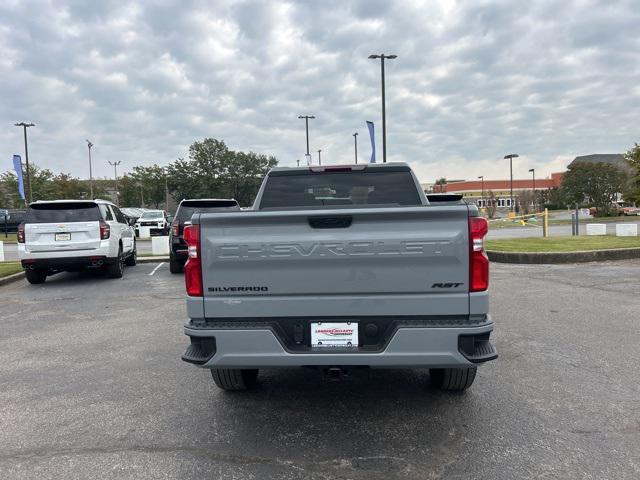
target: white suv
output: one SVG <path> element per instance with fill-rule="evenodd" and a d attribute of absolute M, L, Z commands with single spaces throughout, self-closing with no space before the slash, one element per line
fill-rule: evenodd
<path fill-rule="evenodd" d="M 77 271 L 87 268 L 103 268 L 109 277 L 116 278 L 122 277 L 124 264 L 132 266 L 137 263 L 137 253 L 134 229 L 127 221 L 117 206 L 110 202 L 102 200 L 60 200 L 56 201 L 37 201 L 30 204 L 24 223 L 18 227 L 18 253 L 28 281 L 33 284 L 43 283 L 47 276 L 62 271 Z"/>

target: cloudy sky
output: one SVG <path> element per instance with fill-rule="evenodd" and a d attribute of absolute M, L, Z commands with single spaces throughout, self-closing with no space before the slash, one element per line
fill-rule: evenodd
<path fill-rule="evenodd" d="M 507 153 L 520 153 L 513 166 L 516 177 L 528 177 L 528 168 L 535 167 L 539 178 L 560 170 L 577 154 L 623 152 L 640 139 L 640 13 L 637 1 L 424 1 L 208 1 L 169 0 L 136 4 L 117 1 L 46 1 L 2 0 L 0 7 L 0 172 L 10 169 L 12 153 L 23 154 L 22 132 L 12 124 L 24 120 L 38 124 L 29 130 L 30 160 L 43 167 L 88 177 L 86 138 L 94 143 L 94 176 L 113 175 L 107 161 L 121 160 L 124 171 L 138 164 L 167 163 L 186 154 L 189 143 L 208 136 L 224 140 L 231 148 L 275 155 L 282 165 L 294 165 L 305 153 L 304 121 L 296 117 L 303 113 L 317 116 L 310 124 L 311 151 L 322 149 L 323 163 L 344 163 L 353 161 L 353 132 L 359 132 L 360 160 L 370 156 L 365 120 L 376 122 L 378 150 L 381 154 L 380 62 L 366 59 L 373 52 L 399 55 L 387 64 L 387 114 L 388 160 L 409 161 L 424 182 L 438 178 L 508 177 Z"/>

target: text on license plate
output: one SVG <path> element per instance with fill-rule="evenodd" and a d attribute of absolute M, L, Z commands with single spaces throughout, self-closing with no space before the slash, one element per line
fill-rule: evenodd
<path fill-rule="evenodd" d="M 55 236 L 55 241 L 69 241 L 71 238 L 71 234 L 69 233 L 56 233 Z"/>
<path fill-rule="evenodd" d="M 327 323 L 323 322 L 311 323 L 311 347 L 358 347 L 358 322 Z"/>

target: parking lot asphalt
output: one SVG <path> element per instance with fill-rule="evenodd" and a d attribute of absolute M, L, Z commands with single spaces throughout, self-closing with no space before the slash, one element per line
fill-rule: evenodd
<path fill-rule="evenodd" d="M 349 381 L 325 382 L 316 371 L 300 369 L 262 371 L 257 390 L 233 395 L 216 389 L 208 372 L 183 363 L 179 357 L 188 343 L 181 330 L 185 317 L 182 276 L 170 275 L 166 264 L 146 264 L 126 269 L 124 279 L 113 280 L 90 274 L 59 274 L 38 287 L 19 281 L 0 289 L 0 479 L 54 478 L 291 479 L 489 478 L 493 479 L 548 478 L 636 479 L 640 477 L 640 350 L 637 343 L 640 306 L 640 260 L 597 264 L 532 266 L 492 265 L 491 307 L 497 327 L 493 338 L 501 357 L 480 369 L 474 387 L 464 394 L 443 393 L 430 387 L 426 370 L 357 370 Z"/>

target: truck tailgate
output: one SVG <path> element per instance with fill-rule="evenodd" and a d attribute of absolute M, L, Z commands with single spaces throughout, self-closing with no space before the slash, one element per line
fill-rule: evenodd
<path fill-rule="evenodd" d="M 469 311 L 469 270 L 468 209 L 465 205 L 389 208 L 358 208 L 323 210 L 258 211 L 200 215 L 200 223 L 205 316 L 214 318 L 307 317 L 373 316 L 390 315 L 467 315 Z"/>

